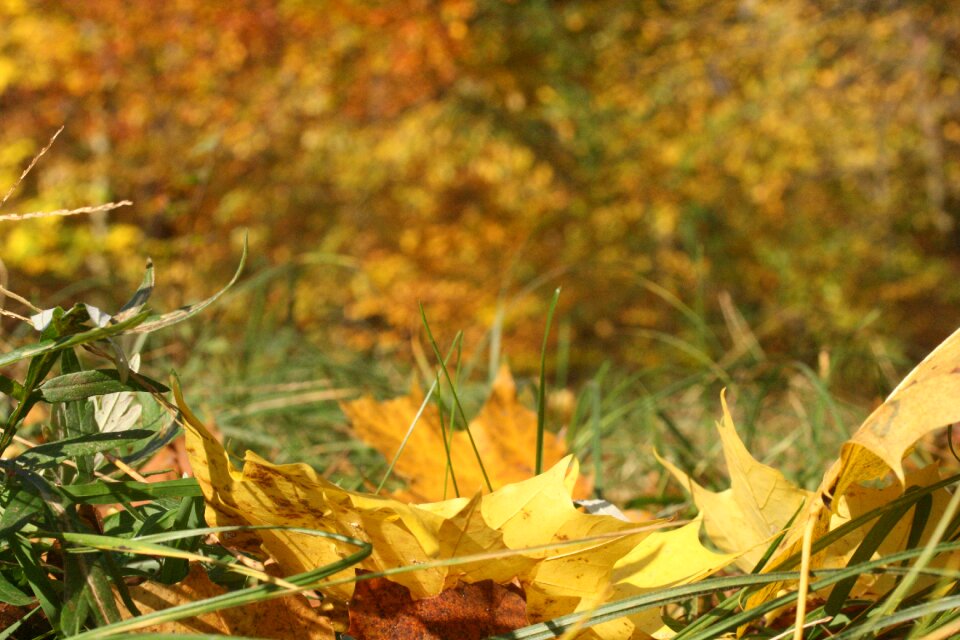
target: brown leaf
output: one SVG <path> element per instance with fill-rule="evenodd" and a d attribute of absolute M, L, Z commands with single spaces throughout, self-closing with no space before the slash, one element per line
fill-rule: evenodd
<path fill-rule="evenodd" d="M 523 594 L 519 588 L 512 585 L 503 586 L 487 580 L 473 584 L 460 584 L 434 597 L 414 601 L 405 587 L 383 578 L 375 578 L 357 583 L 350 609 L 350 627 L 348 633 L 358 640 L 473 640 L 507 632 L 527 625 L 526 606 Z"/>

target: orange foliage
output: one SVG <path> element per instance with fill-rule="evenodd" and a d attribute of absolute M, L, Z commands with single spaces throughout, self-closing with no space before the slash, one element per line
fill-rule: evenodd
<path fill-rule="evenodd" d="M 238 246 L 240 227 L 247 227 L 262 265 L 296 262 L 293 310 L 301 326 L 361 348 L 393 349 L 420 330 L 416 301 L 423 301 L 438 329 L 468 329 L 468 343 L 502 316 L 507 344 L 521 368 L 533 364 L 550 289 L 564 285 L 560 314 L 571 320 L 579 365 L 611 352 L 626 362 L 658 364 L 665 352 L 650 348 L 650 331 L 665 331 L 695 342 L 699 335 L 643 283 L 645 277 L 693 306 L 718 328 L 725 320 L 716 294 L 725 288 L 761 334 L 762 346 L 812 360 L 819 349 L 851 338 L 875 339 L 860 326 L 869 311 L 881 310 L 902 335 L 931 343 L 949 330 L 938 310 L 955 303 L 956 218 L 960 211 L 960 77 L 951 62 L 960 52 L 960 11 L 951 3 L 922 2 L 835 8 L 813 0 L 636 5 L 609 0 L 530 3 L 405 0 L 393 3 L 248 1 L 239 6 L 191 0 L 137 4 L 108 0 L 90 3 L 0 2 L 0 96 L 5 114 L 0 139 L 0 183 L 12 183 L 32 151 L 61 123 L 67 130 L 12 206 L 26 211 L 129 197 L 136 207 L 114 213 L 114 228 L 100 218 L 20 224 L 0 245 L 6 263 L 29 274 L 69 274 L 83 268 L 134 282 L 144 251 L 168 260 L 167 276 L 190 297 Z"/>
<path fill-rule="evenodd" d="M 394 471 L 409 482 L 403 499 L 415 502 L 440 501 L 457 495 L 466 496 L 486 489 L 484 474 L 478 462 L 478 456 L 494 489 L 532 477 L 535 464 L 537 415 L 517 401 L 515 383 L 507 367 L 502 367 L 494 383 L 490 396 L 475 419 L 471 419 L 469 433 L 462 429 L 449 434 L 450 425 L 442 419 L 434 402 L 428 403 L 418 420 L 414 420 L 424 400 L 420 392 L 380 403 L 370 397 L 343 403 L 343 411 L 351 421 L 358 437 L 380 451 L 388 460 L 393 461 L 402 442 L 406 441 L 404 449 L 396 460 Z M 543 468 L 554 465 L 567 454 L 564 441 L 553 433 L 544 432 Z M 578 498 L 588 498 L 592 487 L 587 478 L 579 478 L 574 495 Z M 455 472 L 454 478 L 449 475 L 444 437 L 448 439 L 450 463 Z M 476 454 L 470 438 L 476 445 Z"/>

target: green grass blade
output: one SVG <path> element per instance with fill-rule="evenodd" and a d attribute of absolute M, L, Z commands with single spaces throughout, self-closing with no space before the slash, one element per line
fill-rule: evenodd
<path fill-rule="evenodd" d="M 665 589 L 617 601 L 600 606 L 591 611 L 570 614 L 542 623 L 532 625 L 504 634 L 493 636 L 489 640 L 546 640 L 555 638 L 571 628 L 581 625 L 585 628 L 648 609 L 686 600 L 693 597 L 708 595 L 717 591 L 769 584 L 798 578 L 797 572 L 785 572 L 781 573 L 714 578 L 693 584 Z"/>
<path fill-rule="evenodd" d="M 13 584 L 0 572 L 0 602 L 10 604 L 16 606 L 25 606 L 33 603 L 35 599 L 23 593 L 18 587 Z"/>
<path fill-rule="evenodd" d="M 878 615 L 875 621 L 864 627 L 855 627 L 833 636 L 831 640 L 851 640 L 858 638 L 870 637 L 873 632 L 893 627 L 904 623 L 911 622 L 932 614 L 954 610 L 960 607 L 960 596 L 952 596 L 922 603 L 893 613 Z"/>
<path fill-rule="evenodd" d="M 109 504 L 166 498 L 189 497 L 203 496 L 202 492 L 194 477 L 153 483 L 146 483 L 134 481 L 114 482 L 101 481 L 72 485 L 63 485 L 59 490 L 72 501 L 77 503 L 92 504 Z"/>
<path fill-rule="evenodd" d="M 829 532 L 814 542 L 811 552 L 815 553 L 834 543 L 877 518 L 892 510 L 898 510 L 914 504 L 924 495 L 928 495 L 941 488 L 957 483 L 960 479 L 959 473 L 925 487 L 909 490 L 902 496 L 880 507 L 871 510 Z M 787 570 L 799 565 L 802 554 L 798 551 L 784 559 L 771 569 L 775 571 Z"/>
<path fill-rule="evenodd" d="M 114 637 L 118 634 L 161 623 L 193 617 L 214 611 L 282 597 L 291 594 L 290 590 L 271 584 L 264 584 L 230 592 L 200 601 L 190 602 L 82 633 L 73 637 L 72 640 L 95 640 Z M 332 533 L 299 528 L 272 527 L 326 537 L 359 547 L 359 550 L 339 561 L 314 570 L 284 579 L 304 590 L 314 588 L 325 578 L 357 564 L 369 556 L 372 551 L 372 545 L 363 541 Z"/>
<path fill-rule="evenodd" d="M 30 542 L 19 534 L 8 537 L 9 544 L 14 557 L 23 573 L 25 579 L 51 625 L 57 627 L 60 613 L 60 595 L 54 587 L 46 569 L 41 566 L 41 562 L 38 555 Z"/>
<path fill-rule="evenodd" d="M 438 393 L 437 400 L 437 408 L 439 415 L 441 430 L 441 436 L 444 441 L 444 447 L 447 458 L 447 466 L 445 470 L 444 485 L 444 500 L 446 496 L 446 485 L 448 474 L 453 484 L 455 495 L 460 498 L 459 488 L 454 475 L 451 455 L 455 428 L 456 414 L 456 403 L 452 403 L 449 408 L 449 415 L 445 425 L 443 414 L 444 406 Z M 455 384 L 451 386 L 451 392 L 453 396 L 461 379 L 462 349 L 463 332 L 458 331 L 448 352 L 445 362 L 449 362 L 453 352 L 457 351 L 455 378 Z M 439 376 L 435 380 L 439 386 Z"/>
<path fill-rule="evenodd" d="M 591 401 L 591 453 L 593 460 L 594 486 L 594 494 L 599 499 L 603 499 L 604 481 L 602 454 L 601 423 L 601 394 L 599 381 L 595 380 L 589 385 Z"/>
<path fill-rule="evenodd" d="M 437 379 L 434 379 L 409 427 L 406 432 L 397 451 L 393 457 L 383 477 L 375 490 L 374 495 L 378 495 L 384 486 L 390 476 L 412 433 L 423 413 L 437 387 Z M 448 453 L 448 462 L 450 457 Z"/>
<path fill-rule="evenodd" d="M 922 548 L 922 552 L 907 574 L 897 585 L 893 592 L 885 599 L 881 605 L 871 617 L 871 621 L 867 624 L 866 629 L 870 631 L 877 629 L 885 618 L 890 617 L 906 596 L 919 576 L 922 569 L 927 566 L 935 554 L 938 543 L 942 540 L 952 519 L 960 506 L 960 491 L 954 491 L 939 520 L 927 544 Z"/>
<path fill-rule="evenodd" d="M 15 635 L 18 629 L 23 626 L 35 615 L 40 611 L 42 611 L 42 607 L 36 606 L 23 616 L 11 624 L 0 632 L 0 640 L 6 640 L 11 637 L 16 638 L 25 637 L 25 635 Z"/>
<path fill-rule="evenodd" d="M 676 640 L 712 640 L 764 616 L 765 614 L 796 602 L 796 593 L 791 592 L 751 609 L 734 613 L 708 627 L 699 629 L 696 633 L 681 633 L 676 636 Z M 919 548 L 892 554 L 886 557 L 837 570 L 818 570 L 813 573 L 817 579 L 810 583 L 810 593 L 826 588 L 839 582 L 884 569 L 893 572 L 900 572 L 899 567 L 894 567 L 900 562 L 918 557 L 922 552 Z M 940 544 L 937 551 L 945 553 L 960 550 L 960 542 Z M 742 592 L 736 596 L 743 600 L 748 593 Z M 785 575 L 782 571 L 774 574 L 760 574 L 763 575 Z M 795 581 L 800 577 L 794 573 L 795 577 L 788 579 Z"/>
<path fill-rule="evenodd" d="M 446 380 L 451 389 L 452 396 L 458 413 L 463 423 L 470 442 L 488 490 L 493 493 L 493 488 L 484 465 L 475 441 L 469 427 L 469 423 L 464 412 L 454 383 L 445 362 L 442 357 L 437 343 L 433 335 L 426 317 L 425 311 L 422 304 L 419 305 L 422 321 L 427 332 L 428 338 Z"/>
<path fill-rule="evenodd" d="M 870 559 L 897 524 L 901 521 L 910 506 L 904 504 L 901 508 L 890 510 L 877 519 L 876 523 L 872 526 L 850 558 L 847 564 L 848 567 L 860 564 Z M 859 576 L 852 576 L 847 579 L 836 584 L 824 606 L 825 613 L 830 616 L 836 616 L 844 606 Z"/>
<path fill-rule="evenodd" d="M 4 496 L 3 512 L 0 516 L 0 538 L 4 538 L 19 530 L 31 520 L 41 517 L 45 514 L 46 506 L 42 499 L 33 491 L 25 490 L 18 484 L 10 483 L 7 488 L 7 492 Z"/>
<path fill-rule="evenodd" d="M 83 561 L 75 556 L 68 554 L 63 559 L 63 592 L 58 629 L 61 635 L 68 637 L 80 633 L 90 613 L 90 605 L 85 596 L 87 591 L 85 577 L 86 568 Z"/>
<path fill-rule="evenodd" d="M 721 344 L 715 333 L 710 329 L 705 320 L 705 314 L 699 313 L 687 305 L 674 294 L 662 286 L 649 279 L 641 278 L 640 284 L 678 311 L 687 319 L 694 328 L 703 343 L 709 342 L 713 348 L 720 348 Z"/>
<path fill-rule="evenodd" d="M 42 444 L 25 451 L 17 459 L 22 466 L 30 468 L 45 466 L 58 465 L 66 459 L 83 456 L 91 456 L 97 453 L 113 450 L 120 446 L 129 444 L 152 437 L 154 432 L 142 429 L 136 429 L 120 432 L 93 433 Z"/>
<path fill-rule="evenodd" d="M 535 475 L 540 475 L 543 470 L 543 453 L 546 403 L 545 398 L 546 381 L 545 368 L 548 339 L 552 321 L 560 295 L 561 290 L 559 286 L 555 291 L 548 312 L 541 353 L 537 409 L 537 433 L 536 444 Z"/>

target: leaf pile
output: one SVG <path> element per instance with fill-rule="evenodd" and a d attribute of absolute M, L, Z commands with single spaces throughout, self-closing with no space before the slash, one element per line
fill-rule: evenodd
<path fill-rule="evenodd" d="M 513 453 L 501 447 L 504 459 L 491 466 L 498 484 L 492 492 L 419 503 L 343 490 L 302 464 L 274 465 L 248 451 L 241 469 L 234 468 L 222 446 L 187 407 L 178 388 L 174 390 L 187 426 L 187 450 L 207 503 L 209 525 L 281 525 L 329 531 L 370 543 L 373 551 L 359 566 L 361 573 L 374 572 L 373 582 L 351 570 L 341 571 L 319 589 L 333 610 L 348 610 L 349 621 L 331 612 L 330 628 L 355 631 L 358 637 L 383 638 L 383 618 L 392 615 L 425 638 L 450 636 L 432 634 L 460 614 L 485 633 L 582 612 L 585 624 L 578 637 L 607 640 L 674 635 L 657 607 L 590 626 L 589 612 L 605 603 L 701 580 L 733 563 L 745 572 L 803 569 L 838 568 L 869 559 L 879 559 L 936 540 L 938 522 L 953 504 L 936 465 L 916 469 L 902 461 L 920 437 L 960 418 L 960 406 L 949 399 L 960 396 L 960 330 L 923 361 L 843 446 L 840 457 L 814 493 L 792 485 L 780 472 L 756 461 L 739 440 L 724 396 L 718 429 L 732 484 L 725 492 L 708 491 L 671 463 L 663 461 L 670 472 L 689 489 L 702 517 L 680 527 L 660 531 L 655 521 L 644 527 L 607 515 L 586 515 L 572 504 L 579 468 L 573 456 L 563 457 L 542 475 L 513 480 L 508 475 Z M 224 542 L 271 559 L 285 576 L 336 563 L 351 551 L 342 541 L 285 530 L 258 530 Z M 383 450 L 391 456 L 419 406 L 417 395 L 381 403 L 366 398 L 347 406 L 358 432 L 384 438 Z M 496 438 L 498 423 L 504 438 L 529 438 L 530 417 L 517 408 L 512 378 L 503 370 L 489 401 L 473 424 L 478 441 Z M 864 574 L 809 595 L 833 616 L 848 596 L 875 601 L 899 584 L 890 574 Z M 428 477 L 443 478 L 444 467 L 417 457 L 417 465 L 397 465 L 421 494 L 431 487 Z M 742 603 L 748 610 L 798 586 L 770 576 L 777 581 L 757 591 Z M 483 601 L 510 599 L 510 624 L 477 615 Z M 929 498 L 893 510 L 906 487 L 929 493 Z M 957 566 L 960 556 L 939 556 L 929 566 Z M 424 448 L 441 446 L 428 435 L 413 435 Z M 806 585 L 801 579 L 797 615 L 802 620 Z M 699 539 L 700 526 L 720 553 L 705 548 Z M 929 577 L 912 583 L 913 592 L 934 584 Z M 865 516 L 887 513 L 878 525 Z M 427 426 L 437 417 L 425 412 Z M 494 441 L 484 453 L 498 451 Z"/>
<path fill-rule="evenodd" d="M 187 446 L 194 472 L 207 500 L 207 522 L 212 526 L 247 525 L 280 525 L 327 530 L 372 543 L 373 551 L 360 565 L 364 571 L 387 572 L 402 567 L 421 567 L 417 570 L 390 574 L 390 580 L 406 588 L 413 600 L 434 597 L 447 590 L 489 581 L 502 585 L 518 584 L 526 601 L 526 621 L 535 623 L 578 611 L 588 611 L 618 593 L 654 589 L 698 578 L 724 567 L 732 557 L 701 549 L 693 526 L 665 532 L 609 516 L 584 514 L 573 505 L 573 492 L 578 480 L 578 462 L 568 455 L 543 474 L 502 486 L 491 493 L 418 504 L 340 489 L 303 464 L 274 465 L 247 451 L 242 469 L 233 468 L 223 447 L 187 407 L 177 389 L 177 399 L 187 425 Z M 284 575 L 298 574 L 339 560 L 350 551 L 342 542 L 295 532 L 259 530 L 254 538 L 224 541 L 257 553 L 258 547 L 279 564 Z M 660 619 L 640 616 L 635 620 L 619 620 L 597 628 L 601 638 L 628 638 L 638 623 L 651 630 L 661 627 Z M 355 595 L 351 572 L 341 572 L 323 592 L 329 600 L 346 603 Z M 658 560 L 682 553 L 698 560 L 679 568 Z"/>

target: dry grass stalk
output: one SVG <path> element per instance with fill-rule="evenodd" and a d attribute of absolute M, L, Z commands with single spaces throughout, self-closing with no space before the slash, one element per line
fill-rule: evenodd
<path fill-rule="evenodd" d="M 52 216 L 67 216 L 108 211 L 133 204 L 131 201 L 123 200 L 124 201 L 107 203 L 102 205 L 82 207 L 74 209 L 64 209 L 42 212 L 33 212 L 21 214 L 14 213 L 10 214 L 0 215 L 0 222 L 13 221 Z"/>
<path fill-rule="evenodd" d="M 64 126 L 61 126 L 53 135 L 46 146 L 38 153 L 33 158 L 28 166 L 22 173 L 18 180 L 10 187 L 0 202 L 0 206 L 4 205 L 16 189 L 22 182 L 43 155 L 49 150 L 56 139 L 63 130 Z"/>

